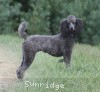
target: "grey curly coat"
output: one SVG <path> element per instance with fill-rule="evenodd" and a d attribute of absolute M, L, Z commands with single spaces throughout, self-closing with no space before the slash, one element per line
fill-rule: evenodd
<path fill-rule="evenodd" d="M 18 79 L 22 79 L 23 77 L 24 72 L 28 69 L 35 57 L 35 55 L 38 51 L 42 51 L 47 53 L 53 56 L 54 56 L 58 57 L 63 56 L 65 64 L 70 64 L 71 58 L 72 49 L 74 45 L 75 37 L 81 33 L 82 28 L 82 24 L 81 20 L 72 15 L 69 15 L 67 18 L 61 21 L 60 29 L 61 33 L 53 36 L 48 35 L 50 36 L 42 35 L 33 35 L 28 37 L 28 36 L 25 31 L 27 27 L 27 23 L 25 22 L 23 22 L 19 25 L 18 32 L 21 37 L 25 39 L 25 40 L 22 46 L 23 52 L 23 57 L 21 65 L 18 69 L 17 71 L 17 75 Z"/>

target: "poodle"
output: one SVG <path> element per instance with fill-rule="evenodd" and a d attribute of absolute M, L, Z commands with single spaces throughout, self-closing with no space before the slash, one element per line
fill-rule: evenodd
<path fill-rule="evenodd" d="M 69 16 L 61 21 L 60 28 L 60 33 L 56 35 L 52 36 L 53 35 L 36 35 L 28 36 L 26 32 L 25 31 L 27 27 L 27 22 L 23 22 L 19 25 L 18 32 L 21 37 L 25 39 L 23 43 L 22 48 L 23 52 L 22 50 L 23 57 L 22 62 L 20 66 L 17 70 L 17 75 L 18 79 L 22 79 L 25 71 L 27 70 L 32 63 L 32 62 L 34 59 L 37 52 L 42 51 L 56 57 L 60 57 L 63 56 L 65 64 L 68 65 L 70 65 L 71 61 L 71 57 L 72 51 L 74 44 L 76 36 L 80 35 L 80 34 L 82 30 L 82 21 L 74 16 L 75 15 L 69 15 Z"/>

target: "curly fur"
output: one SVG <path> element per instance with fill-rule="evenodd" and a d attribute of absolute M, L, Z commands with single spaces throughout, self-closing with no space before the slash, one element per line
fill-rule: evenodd
<path fill-rule="evenodd" d="M 27 23 L 26 22 L 22 22 L 19 27 L 18 30 L 19 35 L 23 38 L 25 39 L 25 40 L 22 46 L 23 52 L 23 58 L 21 66 L 18 68 L 17 72 L 17 76 L 19 79 L 23 78 L 23 75 L 26 69 L 28 69 L 35 57 L 35 55 L 38 51 L 42 51 L 47 53 L 53 56 L 54 56 L 58 57 L 63 56 L 64 60 L 66 64 L 70 64 L 71 58 L 72 49 L 74 45 L 75 37 L 81 33 L 82 28 L 82 24 L 81 20 L 77 19 L 75 16 L 71 15 L 69 15 L 66 19 L 62 20 L 60 28 L 61 33 L 53 36 L 43 35 L 33 35 L 28 37 L 28 36 L 25 32 L 27 25 Z"/>

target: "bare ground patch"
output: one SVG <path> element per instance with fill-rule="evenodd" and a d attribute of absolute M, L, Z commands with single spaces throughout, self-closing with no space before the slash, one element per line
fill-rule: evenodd
<path fill-rule="evenodd" d="M 16 60 L 16 58 L 13 54 L 13 51 L 12 54 L 10 50 L 5 48 L 6 47 L 1 47 L 0 45 L 0 90 L 4 90 L 9 86 L 11 86 L 14 82 L 15 84 L 17 77 L 16 79 L 16 74 L 17 64 L 15 60 Z"/>

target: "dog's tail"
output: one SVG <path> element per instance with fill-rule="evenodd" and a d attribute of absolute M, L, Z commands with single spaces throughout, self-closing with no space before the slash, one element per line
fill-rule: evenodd
<path fill-rule="evenodd" d="M 18 32 L 19 36 L 25 39 L 28 37 L 27 33 L 25 31 L 27 27 L 27 22 L 23 22 L 19 25 Z"/>

